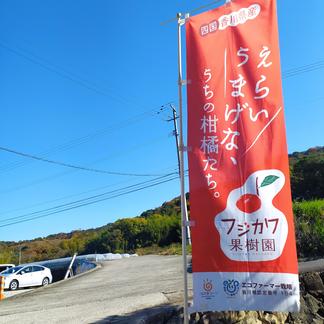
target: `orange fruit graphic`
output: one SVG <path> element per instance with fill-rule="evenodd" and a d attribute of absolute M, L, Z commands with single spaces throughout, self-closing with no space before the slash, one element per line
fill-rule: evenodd
<path fill-rule="evenodd" d="M 257 195 L 251 194 L 245 194 L 240 197 L 240 199 L 236 202 L 236 206 L 242 211 L 246 213 L 252 213 L 256 211 L 260 208 L 261 204 L 261 200 L 260 199 Z"/>

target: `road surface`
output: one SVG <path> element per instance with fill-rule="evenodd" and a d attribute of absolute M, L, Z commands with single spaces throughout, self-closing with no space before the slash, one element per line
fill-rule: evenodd
<path fill-rule="evenodd" d="M 16 291 L 7 291 L 7 289 L 4 293 L 5 297 L 6 298 L 19 295 L 20 294 L 21 294 L 34 290 L 32 289 L 20 289 Z"/>
<path fill-rule="evenodd" d="M 95 323 L 110 316 L 130 313 L 140 309 L 149 308 L 181 298 L 182 282 L 182 258 L 178 256 L 143 256 L 112 261 L 103 263 L 102 268 L 93 272 L 71 280 L 44 288 L 38 289 L 31 293 L 2 301 L 0 305 L 0 323 L 27 323 Z"/>
<path fill-rule="evenodd" d="M 143 256 L 112 261 L 103 263 L 101 268 L 77 278 L 38 289 L 26 294 L 5 300 L 0 303 L 0 323 L 8 324 L 13 323 L 62 323 L 66 324 L 73 323 L 109 323 L 116 317 L 139 310 L 156 306 L 170 302 L 181 302 L 182 294 L 182 256 Z M 311 271 L 324 271 L 324 260 L 318 260 L 299 264 L 300 272 Z M 189 276 L 189 285 L 192 281 L 191 274 Z"/>
<path fill-rule="evenodd" d="M 299 265 L 299 273 L 310 272 L 320 272 L 324 270 L 324 259 L 319 259 L 317 260 L 304 262 L 300 262 Z"/>

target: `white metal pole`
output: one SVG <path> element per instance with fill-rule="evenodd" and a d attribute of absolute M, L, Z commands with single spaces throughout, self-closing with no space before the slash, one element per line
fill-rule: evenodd
<path fill-rule="evenodd" d="M 68 277 L 70 273 L 71 274 L 72 267 L 77 255 L 77 253 L 75 253 L 73 257 L 72 258 L 72 259 L 68 268 L 65 276 L 64 279 L 65 281 Z"/>
<path fill-rule="evenodd" d="M 183 23 L 182 14 L 178 12 L 177 16 L 178 22 L 178 84 L 179 106 L 179 133 L 180 165 L 180 176 L 181 198 L 181 216 L 182 238 L 182 245 L 183 267 L 184 301 L 184 324 L 188 324 L 189 315 L 188 310 L 188 289 L 187 266 L 187 248 L 186 225 L 185 210 L 186 210 L 184 174 L 184 155 L 183 132 L 183 123 L 182 100 L 182 89 L 183 81 L 182 76 L 181 41 L 181 27 Z"/>

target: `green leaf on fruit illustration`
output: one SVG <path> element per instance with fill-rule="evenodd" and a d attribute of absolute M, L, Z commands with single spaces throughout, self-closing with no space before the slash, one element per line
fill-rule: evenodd
<path fill-rule="evenodd" d="M 269 175 L 265 177 L 262 182 L 260 186 L 258 186 L 258 177 L 256 177 L 256 190 L 258 197 L 259 195 L 259 188 L 264 187 L 270 185 L 276 181 L 276 180 L 280 178 L 279 177 L 274 175 Z"/>

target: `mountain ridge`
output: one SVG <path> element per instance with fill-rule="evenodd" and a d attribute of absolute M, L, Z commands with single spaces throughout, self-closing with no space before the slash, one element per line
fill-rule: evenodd
<path fill-rule="evenodd" d="M 146 210 L 139 215 L 131 218 L 120 219 L 113 223 L 109 223 L 96 228 L 74 230 L 70 232 L 53 234 L 28 240 L 0 242 L 0 262 L 17 259 L 18 251 L 22 249 L 25 256 L 25 261 L 38 261 L 45 258 L 62 257 L 73 254 L 76 251 L 88 253 L 98 252 L 105 249 L 107 253 L 109 250 L 120 251 L 135 250 L 137 246 L 144 247 L 152 243 L 162 245 L 181 241 L 180 220 L 181 208 L 180 197 L 176 197 L 158 207 Z M 324 198 L 324 146 L 322 147 L 314 147 L 302 152 L 295 152 L 289 154 L 292 194 L 295 201 L 318 199 Z M 187 192 L 188 209 L 190 210 L 190 204 L 189 195 Z M 136 233 L 135 237 L 131 236 Z"/>

